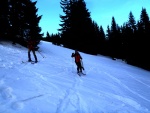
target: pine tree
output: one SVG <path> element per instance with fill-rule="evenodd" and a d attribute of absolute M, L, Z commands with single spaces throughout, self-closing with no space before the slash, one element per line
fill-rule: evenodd
<path fill-rule="evenodd" d="M 111 51 L 110 50 L 112 59 L 116 58 L 117 57 L 119 56 L 116 54 L 118 54 L 118 50 L 119 46 L 117 45 L 119 45 L 118 32 L 119 34 L 118 29 L 118 25 L 117 25 L 114 17 L 112 17 L 112 21 L 111 26 L 109 40 L 109 44 Z"/>
<path fill-rule="evenodd" d="M 100 26 L 99 29 L 99 38 L 98 36 L 99 40 L 98 38 L 99 42 L 98 40 L 99 48 L 99 53 L 105 55 L 106 55 L 106 51 L 105 53 L 106 49 L 106 37 L 102 26 Z"/>
<path fill-rule="evenodd" d="M 64 46 L 70 48 L 75 49 L 89 53 L 95 54 L 96 53 L 95 51 L 97 48 L 97 46 L 95 46 L 97 42 L 96 31 L 95 32 L 95 27 L 92 20 L 90 16 L 90 13 L 86 7 L 86 2 L 85 4 L 84 0 L 61 0 L 60 5 L 61 3 L 61 8 L 63 9 L 64 15 L 65 16 L 60 15 L 61 20 L 62 24 L 60 24 L 61 28 L 62 29 L 58 29 L 61 31 L 61 37 L 63 41 Z M 93 37 L 88 37 L 91 36 Z"/>
<path fill-rule="evenodd" d="M 128 62 L 132 62 L 132 63 L 136 61 L 136 57 L 135 57 L 137 53 L 135 52 L 137 52 L 136 48 L 137 50 L 136 42 L 138 37 L 136 35 L 136 29 L 137 31 L 136 26 L 136 22 L 134 16 L 130 10 L 128 22 L 126 24 L 126 28 L 125 26 L 126 32 L 126 36 L 123 43 L 124 45 L 126 56 L 127 63 Z"/>
<path fill-rule="evenodd" d="M 25 46 L 26 46 L 26 41 L 25 41 L 29 35 L 33 38 L 35 38 L 36 39 L 41 37 L 42 35 L 41 33 L 40 35 L 41 29 L 38 25 L 39 22 L 41 18 L 41 16 L 37 16 L 37 14 L 36 14 L 38 9 L 35 7 L 36 3 L 29 0 L 9 0 L 9 4 L 8 5 L 9 9 L 8 16 L 9 25 L 7 34 L 10 35 L 7 37 L 11 37 L 11 39 L 15 45 L 16 42 L 21 44 Z"/>
<path fill-rule="evenodd" d="M 26 29 L 29 29 L 29 36 L 32 38 L 37 40 L 42 37 L 43 34 L 40 34 L 41 30 L 41 28 L 39 26 L 40 18 L 41 20 L 42 16 L 38 16 L 37 14 L 38 8 L 37 10 L 36 5 L 37 1 L 33 2 L 28 2 L 28 3 L 25 10 L 25 19 Z"/>
<path fill-rule="evenodd" d="M 9 10 L 8 5 L 8 1 L 6 0 L 1 0 L 0 9 L 0 38 L 4 38 L 7 34 L 7 30 L 9 25 L 8 16 L 8 12 Z"/>
<path fill-rule="evenodd" d="M 133 33 L 136 31 L 136 22 L 134 16 L 130 10 L 129 16 L 128 24 L 128 28 L 129 27 L 132 29 Z"/>
<path fill-rule="evenodd" d="M 15 44 L 17 40 L 18 39 L 16 39 L 18 34 L 16 33 L 19 32 L 19 21 L 20 23 L 19 18 L 19 11 L 20 13 L 19 6 L 19 0 L 10 0 L 9 3 L 9 20 L 10 24 L 9 29 L 9 37 L 10 35 L 12 42 L 13 40 L 13 44 Z"/>
<path fill-rule="evenodd" d="M 48 31 L 46 34 L 46 38 L 50 38 L 50 35 Z"/>
<path fill-rule="evenodd" d="M 93 34 L 95 30 L 93 22 L 90 16 L 90 13 L 86 7 L 86 4 L 84 0 L 78 0 L 76 4 L 74 16 L 75 20 L 74 19 L 73 23 L 76 24 L 74 28 L 72 29 L 74 29 L 76 33 L 74 33 L 79 35 L 75 38 L 76 42 L 74 41 L 77 46 L 77 48 L 84 52 L 89 53 L 95 54 L 95 50 L 98 48 L 95 48 L 96 43 L 95 43 L 97 39 L 96 38 L 95 36 L 94 38 L 94 34 Z M 90 37 L 91 36 L 93 37 Z"/>
<path fill-rule="evenodd" d="M 59 24 L 61 28 L 62 29 L 58 29 L 61 33 L 62 42 L 64 46 L 65 47 L 69 47 L 70 43 L 69 28 L 70 28 L 69 24 L 70 25 L 69 19 L 70 11 L 69 13 L 70 9 L 69 2 L 68 0 L 61 0 L 60 4 L 62 9 L 64 13 L 64 15 L 60 15 L 61 20 L 61 24 Z"/>
<path fill-rule="evenodd" d="M 138 41 L 137 43 L 138 43 L 140 47 L 139 50 L 140 48 L 140 52 L 139 56 L 140 56 L 138 59 L 140 63 L 140 65 L 141 65 L 145 68 L 149 68 L 150 70 L 150 66 L 148 65 L 146 65 L 150 63 L 150 55 L 148 54 L 150 46 L 150 39 L 149 41 L 150 35 L 150 22 L 149 17 L 145 8 L 142 8 L 141 14 L 140 16 L 140 20 L 138 24 L 138 34 L 139 32 L 141 37 L 142 36 Z"/>

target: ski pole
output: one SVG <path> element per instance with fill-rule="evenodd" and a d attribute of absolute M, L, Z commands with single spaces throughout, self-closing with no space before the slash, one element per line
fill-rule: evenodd
<path fill-rule="evenodd" d="M 46 57 L 42 55 L 41 52 L 40 52 L 37 50 L 42 57 L 44 58 Z"/>
<path fill-rule="evenodd" d="M 86 73 L 83 63 L 82 59 L 81 62 L 82 69 L 84 70 L 85 74 Z"/>
<path fill-rule="evenodd" d="M 74 59 L 72 57 L 72 74 L 73 72 L 74 62 L 73 61 Z"/>
<path fill-rule="evenodd" d="M 72 74 L 73 72 L 73 57 L 72 60 L 72 64 L 71 62 L 72 68 Z"/>
<path fill-rule="evenodd" d="M 84 70 L 84 68 L 83 61 L 81 59 L 81 65 Z"/>

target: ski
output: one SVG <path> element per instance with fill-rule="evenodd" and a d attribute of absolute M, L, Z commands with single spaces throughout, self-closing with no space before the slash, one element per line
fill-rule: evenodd
<path fill-rule="evenodd" d="M 80 73 L 76 73 L 80 76 L 82 75 Z"/>
<path fill-rule="evenodd" d="M 34 61 L 31 61 L 31 64 L 34 64 L 37 63 L 37 62 Z M 39 61 L 38 62 L 39 62 Z"/>
<path fill-rule="evenodd" d="M 35 64 L 35 61 L 31 61 L 31 64 Z"/>
<path fill-rule="evenodd" d="M 79 76 L 83 75 L 87 75 L 85 73 L 81 72 L 80 72 L 76 74 L 80 75 Z"/>
<path fill-rule="evenodd" d="M 22 61 L 22 63 L 27 63 L 30 62 L 28 63 L 34 64 L 38 62 L 32 61 L 29 62 L 30 61 Z"/>
<path fill-rule="evenodd" d="M 29 61 L 23 61 L 20 63 L 27 63 Z"/>
<path fill-rule="evenodd" d="M 86 75 L 86 74 L 82 72 L 81 74 Z"/>
<path fill-rule="evenodd" d="M 80 77 L 81 75 L 82 74 L 77 72 L 77 73 Z"/>

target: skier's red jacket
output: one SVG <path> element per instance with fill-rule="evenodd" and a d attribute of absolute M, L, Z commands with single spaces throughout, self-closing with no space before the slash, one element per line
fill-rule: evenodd
<path fill-rule="evenodd" d="M 31 40 L 29 40 L 28 43 L 28 49 L 30 50 L 34 50 L 35 45 L 35 41 Z"/>
<path fill-rule="evenodd" d="M 75 53 L 74 54 L 73 52 L 72 57 L 75 57 L 75 62 L 80 62 L 80 58 L 81 60 L 82 58 L 78 52 Z"/>

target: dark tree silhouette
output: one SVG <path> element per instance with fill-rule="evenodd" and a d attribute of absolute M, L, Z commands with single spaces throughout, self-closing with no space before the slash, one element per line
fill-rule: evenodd
<path fill-rule="evenodd" d="M 95 29 L 95 24 L 92 20 L 90 16 L 90 13 L 86 7 L 86 2 L 85 4 L 84 0 L 62 0 L 60 3 L 62 8 L 65 15 L 64 16 L 60 15 L 61 21 L 62 23 L 60 24 L 61 28 L 61 29 L 58 30 L 61 32 L 61 36 L 62 40 L 64 46 L 70 48 L 75 49 L 88 53 L 97 54 L 98 44 L 96 44 L 98 39 L 96 33 L 97 35 L 97 31 Z M 90 37 L 91 36 L 93 37 Z"/>
<path fill-rule="evenodd" d="M 9 28 L 8 14 L 9 11 L 8 2 L 7 0 L 1 0 L 0 9 L 0 38 L 4 38 L 7 34 L 8 26 Z"/>
<path fill-rule="evenodd" d="M 42 37 L 43 34 L 40 34 L 41 30 L 41 29 L 38 24 L 41 18 L 41 16 L 39 16 L 36 14 L 38 10 L 36 7 L 36 5 L 37 1 L 33 2 L 29 0 L 6 0 L 4 3 L 4 0 L 1 8 L 3 8 L 3 12 L 0 9 L 0 12 L 2 12 L 0 15 L 5 18 L 5 22 L 1 19 L 0 18 L 0 23 L 3 23 L 4 28 L 5 29 L 1 30 L 1 35 L 4 34 L 8 37 L 7 38 L 13 41 L 13 44 L 18 43 L 22 44 L 22 45 L 26 46 L 26 40 L 28 36 L 30 36 L 35 39 L 39 39 L 37 38 Z"/>

